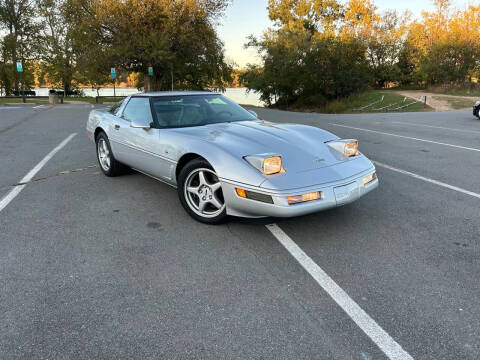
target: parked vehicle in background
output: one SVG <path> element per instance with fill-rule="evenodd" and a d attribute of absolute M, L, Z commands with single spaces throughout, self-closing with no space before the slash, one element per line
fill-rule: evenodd
<path fill-rule="evenodd" d="M 96 144 L 98 161 L 104 174 L 108 176 L 118 176 L 126 165 L 177 188 L 180 201 L 187 212 L 195 219 L 207 223 L 220 223 L 229 215 L 248 217 L 288 217 L 306 214 L 346 204 L 358 199 L 378 186 L 375 168 L 371 161 L 358 151 L 358 141 L 351 139 L 341 139 L 333 134 L 319 128 L 296 124 L 277 124 L 258 119 L 255 113 L 246 110 L 222 95 L 209 92 L 158 92 L 133 95 L 106 111 L 91 110 L 86 126 L 88 135 Z"/>
<path fill-rule="evenodd" d="M 480 120 L 480 101 L 477 101 L 473 107 L 473 115 L 479 118 Z"/>

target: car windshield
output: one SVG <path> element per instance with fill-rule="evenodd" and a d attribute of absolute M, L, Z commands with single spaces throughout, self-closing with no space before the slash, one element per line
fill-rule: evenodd
<path fill-rule="evenodd" d="M 187 127 L 229 122 L 252 120 L 256 120 L 255 116 L 240 106 L 223 96 L 216 94 L 206 94 L 204 95 L 194 95 L 172 96 L 156 97 L 152 99 L 153 110 L 161 128 Z"/>

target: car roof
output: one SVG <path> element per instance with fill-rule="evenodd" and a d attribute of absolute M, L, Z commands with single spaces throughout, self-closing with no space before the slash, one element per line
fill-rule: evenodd
<path fill-rule="evenodd" d="M 219 94 L 215 92 L 205 91 L 159 91 L 157 92 L 148 92 L 140 93 L 132 95 L 133 96 L 153 97 L 172 96 L 182 96 L 203 95 L 219 95 Z"/>

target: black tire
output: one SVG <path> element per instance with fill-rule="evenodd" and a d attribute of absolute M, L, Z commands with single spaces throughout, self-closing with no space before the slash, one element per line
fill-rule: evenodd
<path fill-rule="evenodd" d="M 107 136 L 104 132 L 100 132 L 96 138 L 96 145 L 97 159 L 100 168 L 105 175 L 109 177 L 113 177 L 121 175 L 125 172 L 125 166 L 114 158 L 109 141 Z M 103 143 L 107 147 L 108 151 L 108 155 L 107 156 L 109 160 L 108 167 L 104 160 L 103 162 L 101 156 L 102 150 L 98 148 L 103 146 Z"/>
<path fill-rule="evenodd" d="M 220 183 L 212 166 L 206 161 L 202 159 L 195 159 L 186 164 L 181 170 L 178 177 L 177 190 L 180 201 L 185 210 L 191 217 L 200 222 L 208 224 L 221 224 L 227 220 L 226 208 Z M 191 189 L 195 188 L 199 193 L 188 192 L 189 187 Z M 203 173 L 202 177 L 206 182 L 202 183 L 200 179 L 200 173 Z M 204 204 L 202 209 L 200 203 Z M 222 207 L 217 206 L 222 205 Z"/>

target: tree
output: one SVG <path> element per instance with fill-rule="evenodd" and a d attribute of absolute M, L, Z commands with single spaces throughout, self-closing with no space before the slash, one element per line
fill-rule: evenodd
<path fill-rule="evenodd" d="M 146 74 L 149 66 L 153 67 L 154 74 L 152 84 L 154 90 L 170 89 L 172 72 L 176 87 L 199 89 L 212 86 L 222 88 L 225 80 L 230 80 L 231 66 L 225 62 L 222 43 L 216 34 L 214 23 L 227 4 L 228 0 L 206 0 L 202 1 L 192 0 L 126 0 L 121 2 L 112 0 L 69 0 L 69 7 L 75 27 L 75 40 L 79 47 L 88 48 L 84 53 L 95 49 L 99 50 L 99 55 L 108 60 L 111 65 L 130 71 Z"/>
<path fill-rule="evenodd" d="M 353 36 L 363 43 L 366 49 L 366 55 L 373 81 L 373 85 L 381 87 L 385 86 L 390 82 L 394 82 L 398 80 L 400 73 L 399 62 L 405 39 L 409 17 L 408 12 L 400 16 L 397 12 L 392 10 L 379 14 L 375 5 L 370 1 L 351 0 L 346 3 L 344 21 L 341 36 Z"/>
<path fill-rule="evenodd" d="M 278 106 L 307 105 L 321 106 L 331 99 L 347 96 L 364 88 L 369 82 L 368 70 L 365 54 L 365 46 L 352 35 L 345 32 L 340 38 L 336 29 L 341 18 L 342 8 L 336 1 L 316 1 L 270 0 L 269 5 L 269 16 L 275 23 L 275 28 L 267 30 L 260 40 L 251 37 L 247 46 L 256 47 L 264 62 L 262 66 L 249 66 L 248 70 L 241 77 L 247 88 L 260 93 L 261 99 L 269 105 L 275 102 Z"/>
<path fill-rule="evenodd" d="M 399 62 L 404 46 L 406 30 L 406 24 L 408 20 L 408 13 L 400 17 L 396 11 L 387 11 L 379 16 L 373 24 L 374 29 L 372 34 L 367 38 L 367 58 L 376 86 L 382 87 L 386 86 L 389 82 L 393 82 L 398 81 L 400 74 Z"/>
<path fill-rule="evenodd" d="M 376 29 L 375 25 L 379 20 L 379 16 L 376 12 L 377 8 L 371 0 L 350 0 L 346 3 L 344 11 L 343 24 L 340 35 L 342 37 L 354 37 L 367 42 L 369 38 L 371 38 Z"/>
<path fill-rule="evenodd" d="M 268 5 L 269 17 L 279 29 L 295 32 L 307 30 L 318 35 L 322 34 L 330 36 L 334 34 L 338 20 L 341 18 L 342 7 L 337 0 L 269 0 Z"/>
<path fill-rule="evenodd" d="M 471 81 L 472 77 L 478 74 L 480 58 L 480 6 L 471 6 L 464 10 L 452 11 L 448 0 L 436 0 L 435 5 L 435 10 L 431 12 L 423 12 L 420 20 L 412 22 L 409 26 L 406 48 L 410 56 L 410 63 L 414 68 L 415 77 L 430 85 L 439 85 L 451 83 L 463 84 L 467 79 Z"/>
<path fill-rule="evenodd" d="M 0 39 L 0 88 L 1 92 L 0 95 L 3 95 L 4 90 L 6 96 L 12 92 L 13 77 L 10 76 L 13 74 L 13 68 L 12 64 L 8 64 L 8 58 L 6 48 L 3 39 Z"/>
<path fill-rule="evenodd" d="M 29 88 L 32 84 L 33 75 L 29 71 L 29 67 L 25 62 L 33 61 L 35 54 L 36 37 L 41 26 L 36 22 L 34 0 L 0 0 L 0 30 L 5 30 L 6 34 L 3 38 L 1 51 L 2 55 L 2 63 L 0 71 L 0 77 L 2 78 L 3 86 L 6 90 L 7 94 L 11 92 L 12 82 L 14 90 L 19 91 L 19 76 L 16 70 L 15 62 L 23 62 L 25 68 L 23 76 L 26 87 Z"/>
<path fill-rule="evenodd" d="M 42 20 L 42 30 L 39 37 L 39 58 L 41 62 L 41 68 L 51 82 L 58 87 L 62 87 L 67 96 L 72 89 L 72 83 L 75 79 L 76 67 L 76 53 L 73 47 L 73 41 L 72 37 L 73 29 L 69 17 L 68 3 L 63 0 L 37 0 L 37 8 Z"/>

